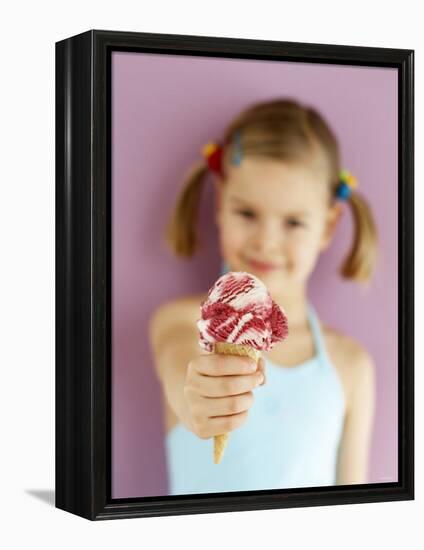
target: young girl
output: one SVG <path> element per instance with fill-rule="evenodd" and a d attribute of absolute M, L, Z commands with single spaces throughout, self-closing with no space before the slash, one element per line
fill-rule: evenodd
<path fill-rule="evenodd" d="M 182 298 L 163 304 L 155 311 L 150 323 L 150 338 L 157 373 L 163 389 L 166 425 L 166 448 L 170 494 L 185 494 L 327 486 L 335 484 L 366 483 L 368 458 L 374 410 L 374 365 L 369 353 L 356 341 L 320 323 L 317 313 L 307 297 L 307 285 L 321 252 L 329 246 L 346 202 L 350 205 L 356 225 L 353 245 L 341 269 L 342 277 L 364 283 L 371 279 L 376 257 L 377 237 L 371 212 L 363 197 L 355 190 L 356 179 L 340 166 L 338 144 L 330 128 L 317 111 L 290 99 L 255 104 L 235 119 L 226 130 L 223 145 L 209 144 L 204 150 L 205 161 L 194 166 L 179 197 L 167 234 L 168 242 L 176 255 L 188 257 L 196 251 L 196 214 L 202 186 L 209 170 L 215 190 L 215 216 L 224 270 L 249 272 L 262 279 L 273 299 L 285 310 L 289 323 L 289 337 L 264 355 L 255 369 L 248 358 L 205 353 L 198 344 L 199 336 L 196 323 L 200 316 L 200 305 L 207 293 Z M 231 434 L 221 463 L 213 462 L 213 436 L 222 433 Z"/>

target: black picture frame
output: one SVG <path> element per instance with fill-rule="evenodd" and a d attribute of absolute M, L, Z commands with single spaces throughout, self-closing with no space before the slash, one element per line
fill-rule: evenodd
<path fill-rule="evenodd" d="M 90 30 L 56 43 L 56 359 L 56 507 L 91 520 L 186 514 L 406 500 L 414 499 L 414 50 L 162 34 Z M 398 68 L 398 108 L 399 266 L 398 443 L 398 483 L 389 483 L 339 486 L 311 489 L 149 497 L 111 500 L 110 495 L 111 449 L 110 378 L 111 260 L 110 103 L 111 51 L 132 51 L 252 59 L 306 61 L 310 63 L 330 63 Z"/>

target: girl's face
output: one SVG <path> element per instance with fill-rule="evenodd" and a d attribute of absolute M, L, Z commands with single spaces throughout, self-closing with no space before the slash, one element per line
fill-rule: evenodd
<path fill-rule="evenodd" d="M 332 207 L 328 207 L 328 194 L 325 169 L 315 168 L 269 160 L 244 158 L 239 166 L 229 166 L 228 176 L 224 183 L 218 177 L 216 181 L 217 199 L 216 221 L 219 228 L 221 253 L 231 270 L 249 272 L 259 277 L 271 292 L 277 293 L 305 284 L 317 261 L 320 252 L 329 245 L 337 220 L 341 213 L 341 206 L 338 202 Z"/>

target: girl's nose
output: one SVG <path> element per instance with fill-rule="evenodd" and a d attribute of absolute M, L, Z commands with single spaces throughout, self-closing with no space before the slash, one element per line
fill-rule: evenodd
<path fill-rule="evenodd" d="M 281 249 L 283 242 L 283 236 L 281 227 L 276 227 L 276 225 L 272 223 L 262 223 L 257 228 L 255 232 L 254 238 L 255 248 L 264 254 L 270 254 L 281 251 Z"/>

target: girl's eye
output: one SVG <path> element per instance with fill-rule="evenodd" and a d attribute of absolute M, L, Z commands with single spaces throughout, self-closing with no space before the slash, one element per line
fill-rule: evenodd
<path fill-rule="evenodd" d="M 236 213 L 246 218 L 252 218 L 254 217 L 254 213 L 248 210 L 240 210 Z"/>
<path fill-rule="evenodd" d="M 290 226 L 295 227 L 302 226 L 303 224 L 297 220 L 295 219 L 289 219 L 288 222 Z"/>

